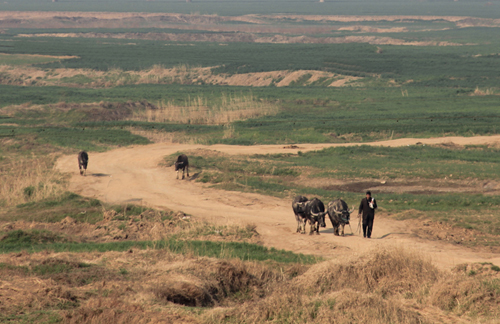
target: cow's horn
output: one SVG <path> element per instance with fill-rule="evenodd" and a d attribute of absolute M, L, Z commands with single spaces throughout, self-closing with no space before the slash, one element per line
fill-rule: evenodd
<path fill-rule="evenodd" d="M 353 208 L 347 212 L 352 213 L 353 212 L 355 208 Z"/>

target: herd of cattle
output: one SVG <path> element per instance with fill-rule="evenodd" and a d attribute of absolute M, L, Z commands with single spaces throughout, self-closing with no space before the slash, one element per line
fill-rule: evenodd
<path fill-rule="evenodd" d="M 325 218 L 327 213 L 334 229 L 334 234 L 344 236 L 344 229 L 345 225 L 349 224 L 350 216 L 354 209 L 349 210 L 346 202 L 341 199 L 334 200 L 328 203 L 327 208 L 325 208 L 323 202 L 317 198 L 309 200 L 305 197 L 300 195 L 295 197 L 292 203 L 292 207 L 298 224 L 297 229 L 297 233 L 305 234 L 306 230 L 306 223 L 309 222 L 310 226 L 310 235 L 315 234 L 319 235 L 319 227 L 326 227 Z"/>
<path fill-rule="evenodd" d="M 297 229 L 297 233 L 305 234 L 306 230 L 306 223 L 309 222 L 310 226 L 310 236 L 314 233 L 319 235 L 319 227 L 326 227 L 325 217 L 327 213 L 334 229 L 334 234 L 344 236 L 344 229 L 345 225 L 349 224 L 350 216 L 354 209 L 349 210 L 345 201 L 338 199 L 329 202 L 326 209 L 322 201 L 317 198 L 309 199 L 303 196 L 296 196 L 291 204 L 298 224 Z M 178 180 L 180 171 L 182 170 L 182 179 L 184 179 L 184 170 L 189 178 L 189 166 L 188 157 L 184 154 L 178 156 L 174 165 Z M 87 152 L 81 151 L 78 155 L 78 163 L 81 176 L 86 174 L 89 158 Z"/>

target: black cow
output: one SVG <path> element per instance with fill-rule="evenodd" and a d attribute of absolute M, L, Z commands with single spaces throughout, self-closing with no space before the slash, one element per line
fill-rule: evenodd
<path fill-rule="evenodd" d="M 188 157 L 184 154 L 180 155 L 179 155 L 176 162 L 175 163 L 175 170 L 177 173 L 177 180 L 179 177 L 179 170 L 182 170 L 182 179 L 184 179 L 184 170 L 188 171 L 187 172 L 187 176 L 189 177 L 189 166 Z"/>
<path fill-rule="evenodd" d="M 334 229 L 334 235 L 339 236 L 339 227 L 341 227 L 341 235 L 344 236 L 344 229 L 345 225 L 349 224 L 350 219 L 350 215 L 354 209 L 348 211 L 348 206 L 344 201 L 340 199 L 336 199 L 328 203 L 328 212 L 332 225 Z"/>
<path fill-rule="evenodd" d="M 310 226 L 310 236 L 314 233 L 319 234 L 319 227 L 326 227 L 325 220 L 325 215 L 328 213 L 325 211 L 325 207 L 322 201 L 317 198 L 312 198 L 306 206 L 306 217 L 309 222 Z"/>
<path fill-rule="evenodd" d="M 308 203 L 308 198 L 299 195 L 295 197 L 292 203 L 292 207 L 297 221 L 298 226 L 297 227 L 297 233 L 305 234 L 305 227 L 307 219 L 306 214 L 306 207 Z"/>
<path fill-rule="evenodd" d="M 83 151 L 82 151 L 78 153 L 78 163 L 81 176 L 82 175 L 86 175 L 86 172 L 89 158 L 87 152 Z"/>

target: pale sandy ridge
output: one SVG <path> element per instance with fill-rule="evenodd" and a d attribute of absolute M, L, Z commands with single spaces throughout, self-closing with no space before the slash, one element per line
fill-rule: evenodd
<path fill-rule="evenodd" d="M 167 144 L 163 143 L 122 148 L 102 153 L 90 153 L 89 176 L 83 177 L 78 175 L 76 155 L 64 156 L 57 161 L 56 168 L 61 171 L 72 173 L 69 190 L 85 196 L 92 197 L 111 203 L 120 203 L 131 202 L 159 208 L 166 208 L 183 211 L 196 217 L 223 224 L 255 224 L 265 246 L 302 253 L 321 255 L 342 262 L 378 248 L 402 247 L 414 250 L 432 258 L 436 265 L 444 269 L 449 269 L 458 264 L 466 262 L 492 262 L 500 265 L 500 255 L 491 253 L 473 251 L 464 247 L 432 241 L 425 241 L 411 237 L 407 223 L 392 220 L 379 213 L 376 217 L 373 238 L 369 241 L 358 236 L 336 237 L 332 234 L 331 225 L 327 221 L 327 228 L 322 235 L 314 236 L 295 234 L 296 224 L 291 208 L 291 199 L 282 199 L 250 193 L 231 192 L 210 188 L 206 185 L 186 180 L 176 180 L 173 168 L 158 167 L 164 156 L 177 152 L 201 148 L 220 151 L 230 154 L 250 154 L 295 153 L 299 150 L 304 152 L 328 147 L 357 145 L 398 146 L 413 145 L 419 142 L 425 144 L 438 144 L 452 142 L 459 145 L 469 145 L 496 144 L 500 143 L 500 135 L 487 137 L 450 137 L 423 139 L 414 139 L 410 138 L 370 143 L 322 144 L 299 144 L 297 149 L 284 148 L 283 145 L 262 145 L 250 146 Z M 353 222 L 352 226 L 355 231 L 357 223 Z M 346 233 L 351 233 L 348 226 Z"/>

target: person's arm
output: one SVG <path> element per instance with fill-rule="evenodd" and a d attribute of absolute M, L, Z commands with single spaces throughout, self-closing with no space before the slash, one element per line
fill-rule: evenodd
<path fill-rule="evenodd" d="M 373 198 L 372 197 L 373 203 L 373 209 L 376 209 L 377 208 L 377 204 L 375 199 Z"/>
<path fill-rule="evenodd" d="M 359 209 L 358 214 L 362 214 L 363 208 L 363 200 L 361 200 L 361 202 L 359 206 Z"/>

